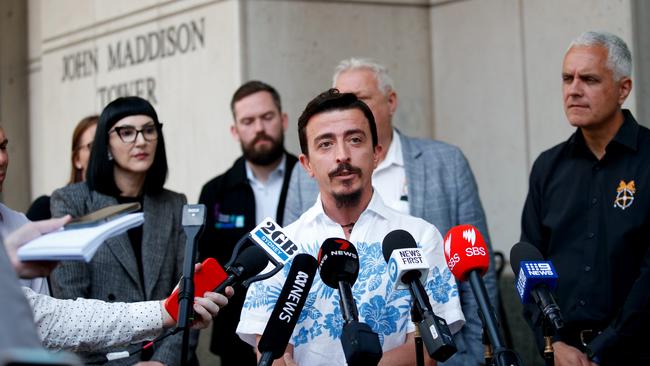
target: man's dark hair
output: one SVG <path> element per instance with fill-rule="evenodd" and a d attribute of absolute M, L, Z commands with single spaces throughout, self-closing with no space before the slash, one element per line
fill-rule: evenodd
<path fill-rule="evenodd" d="M 116 99 L 107 105 L 100 115 L 86 173 L 88 188 L 107 195 L 115 196 L 121 194 L 115 182 L 114 171 L 114 161 L 109 159 L 108 155 L 109 149 L 109 132 L 114 125 L 123 118 L 136 115 L 150 116 L 158 129 L 157 145 L 153 163 L 147 172 L 142 192 L 149 194 L 155 194 L 161 191 L 166 180 L 168 169 L 164 139 L 161 125 L 155 110 L 149 102 L 139 97 L 129 96 Z"/>
<path fill-rule="evenodd" d="M 308 143 L 306 133 L 306 128 L 309 121 L 314 115 L 328 111 L 341 110 L 358 109 L 362 111 L 368 121 L 372 140 L 373 148 L 377 146 L 378 142 L 377 130 L 374 117 L 369 107 L 352 93 L 340 93 L 338 89 L 332 88 L 320 94 L 309 102 L 305 109 L 302 113 L 298 121 L 298 132 L 301 150 L 303 154 L 308 155 Z"/>
<path fill-rule="evenodd" d="M 265 91 L 271 94 L 273 101 L 277 108 L 280 113 L 282 113 L 281 100 L 279 95 L 275 88 L 261 81 L 254 80 L 245 83 L 238 88 L 235 92 L 232 98 L 230 106 L 234 117 L 236 120 L 235 111 L 235 103 L 246 97 L 261 91 Z"/>

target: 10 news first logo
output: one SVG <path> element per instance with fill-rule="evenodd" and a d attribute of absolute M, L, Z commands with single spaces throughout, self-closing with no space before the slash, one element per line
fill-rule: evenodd
<path fill-rule="evenodd" d="M 405 249 L 395 249 L 392 253 L 388 263 L 388 268 L 389 278 L 394 284 L 393 289 L 398 290 L 409 288 L 408 284 L 406 284 L 399 279 L 400 274 L 412 271 L 417 271 L 421 272 L 420 279 L 422 282 L 426 281 L 429 270 L 429 266 L 420 248 L 407 248 Z"/>
<path fill-rule="evenodd" d="M 295 254 L 298 248 L 296 244 L 292 242 L 286 234 L 282 230 L 281 226 L 276 223 L 272 219 L 267 217 L 251 232 L 250 237 L 277 261 L 283 264 L 291 257 Z"/>
<path fill-rule="evenodd" d="M 516 284 L 517 291 L 522 303 L 528 303 L 532 302 L 530 290 L 541 283 L 546 284 L 551 290 L 555 288 L 557 283 L 558 275 L 550 261 L 522 261 L 520 265 L 520 269 Z"/>

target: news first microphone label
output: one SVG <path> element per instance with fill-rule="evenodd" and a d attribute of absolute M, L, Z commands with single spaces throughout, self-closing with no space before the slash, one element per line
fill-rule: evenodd
<path fill-rule="evenodd" d="M 428 276 L 429 266 L 420 248 L 406 248 L 404 249 L 398 249 L 393 251 L 388 263 L 388 271 L 390 280 L 394 282 L 394 289 L 408 289 L 408 285 L 403 283 L 401 279 L 402 274 L 412 271 L 418 271 L 421 273 L 420 278 L 421 281 L 425 281 L 427 276 Z"/>
<path fill-rule="evenodd" d="M 282 264 L 286 263 L 288 259 L 294 255 L 298 249 L 297 245 L 290 240 L 287 235 L 283 232 L 281 227 L 270 218 L 266 218 L 252 231 L 251 238 L 276 260 Z"/>
<path fill-rule="evenodd" d="M 527 303 L 531 301 L 530 290 L 540 283 L 546 283 L 552 290 L 557 282 L 558 276 L 551 261 L 522 261 L 520 265 L 520 269 L 517 281 L 517 291 L 522 302 Z"/>

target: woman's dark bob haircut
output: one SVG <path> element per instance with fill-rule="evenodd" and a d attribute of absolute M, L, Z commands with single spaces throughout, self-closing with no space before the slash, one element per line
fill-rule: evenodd
<path fill-rule="evenodd" d="M 143 188 L 143 193 L 151 195 L 161 192 L 167 177 L 168 165 L 167 165 L 165 145 L 161 126 L 156 111 L 148 101 L 139 97 L 131 96 L 117 98 L 106 106 L 100 115 L 87 170 L 87 183 L 90 190 L 117 197 L 121 193 L 115 183 L 114 174 L 114 161 L 108 159 L 109 145 L 109 131 L 117 122 L 126 117 L 137 115 L 145 115 L 151 117 L 159 130 L 155 155 L 153 163 L 147 172 Z"/>

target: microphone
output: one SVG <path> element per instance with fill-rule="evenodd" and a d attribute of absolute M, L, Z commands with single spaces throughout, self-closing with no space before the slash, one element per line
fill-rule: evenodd
<path fill-rule="evenodd" d="M 214 292 L 218 292 L 222 293 L 227 286 L 231 286 L 236 283 L 241 283 L 246 288 L 252 281 L 250 281 L 268 265 L 268 260 L 263 250 L 257 246 L 250 246 L 245 248 L 242 252 L 234 261 L 234 263 L 226 267 L 227 278 L 217 286 Z"/>
<path fill-rule="evenodd" d="M 484 283 L 481 277 L 487 272 L 489 265 L 489 253 L 485 242 L 479 231 L 472 225 L 466 224 L 452 227 L 444 238 L 444 252 L 448 267 L 456 279 L 460 281 L 469 281 L 479 307 L 479 314 L 494 350 L 494 359 L 497 365 L 520 365 L 521 361 L 517 353 L 506 348 L 498 330 L 499 326 Z"/>
<path fill-rule="evenodd" d="M 347 364 L 350 366 L 377 365 L 383 353 L 378 336 L 367 324 L 358 321 L 358 310 L 352 292 L 352 286 L 356 281 L 359 271 L 359 261 L 357 251 L 353 244 L 344 239 L 329 238 L 324 241 L 319 250 L 318 257 L 320 276 L 322 280 L 327 286 L 339 290 L 340 304 L 343 315 L 344 323 L 341 336 L 341 341 Z"/>
<path fill-rule="evenodd" d="M 269 278 L 281 270 L 286 262 L 297 252 L 298 248 L 296 244 L 284 233 L 281 226 L 276 223 L 273 219 L 267 217 L 251 231 L 240 239 L 235 246 L 232 255 L 225 267 L 232 265 L 242 249 L 251 246 L 257 246 L 262 249 L 264 254 L 275 268 L 265 273 L 253 277 L 243 284 L 247 287 L 250 283 Z"/>
<path fill-rule="evenodd" d="M 558 275 L 550 261 L 545 261 L 543 256 L 537 248 L 531 244 L 526 242 L 519 242 L 512 247 L 510 254 L 510 259 L 513 272 L 517 275 L 516 288 L 522 304 L 535 302 L 544 316 L 552 325 L 556 332 L 564 327 L 564 323 L 559 306 L 557 304 L 551 292 L 557 285 Z"/>
<path fill-rule="evenodd" d="M 382 250 L 384 258 L 388 264 L 389 277 L 394 283 L 394 289 L 408 289 L 413 300 L 413 308 L 417 315 L 417 324 L 419 331 L 430 357 L 438 361 L 445 361 L 458 351 L 457 350 L 452 335 L 444 318 L 438 317 L 434 313 L 423 285 L 426 281 L 429 270 L 429 265 L 426 260 L 421 249 L 417 245 L 411 234 L 403 230 L 395 230 L 388 233 L 384 238 L 382 244 Z"/>
<path fill-rule="evenodd" d="M 273 360 L 280 358 L 283 355 L 307 298 L 308 294 L 313 282 L 318 266 L 317 260 L 312 256 L 308 254 L 299 254 L 294 257 L 290 270 L 268 322 L 258 344 L 258 349 L 261 354 L 260 360 L 257 366 L 267 366 L 272 364 Z"/>
<path fill-rule="evenodd" d="M 189 325 L 192 314 L 192 307 L 194 295 L 194 285 L 193 281 L 194 273 L 194 265 L 197 253 L 197 239 L 205 224 L 206 218 L 206 206 L 201 204 L 191 205 L 186 203 L 182 210 L 182 226 L 187 238 L 184 256 L 183 269 L 183 276 L 180 285 L 178 296 L 178 311 L 177 315 L 179 328 L 185 328 Z"/>

